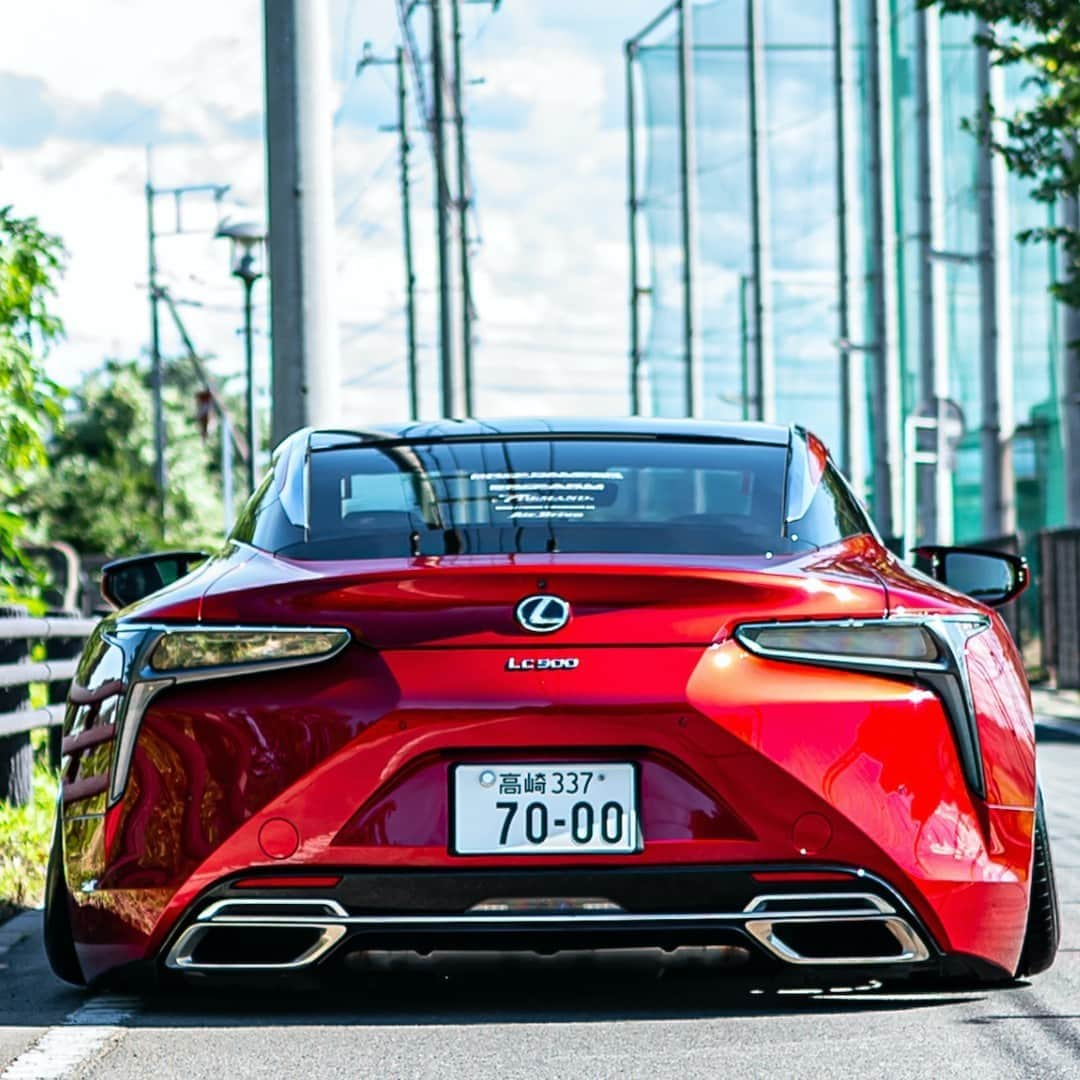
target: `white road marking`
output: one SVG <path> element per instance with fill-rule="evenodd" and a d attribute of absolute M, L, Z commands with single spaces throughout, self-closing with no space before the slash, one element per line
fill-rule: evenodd
<path fill-rule="evenodd" d="M 104 994 L 90 1000 L 68 1015 L 61 1026 L 52 1027 L 0 1074 L 0 1080 L 61 1080 L 92 1057 L 122 1033 L 124 1024 L 136 1011 L 137 999 Z"/>

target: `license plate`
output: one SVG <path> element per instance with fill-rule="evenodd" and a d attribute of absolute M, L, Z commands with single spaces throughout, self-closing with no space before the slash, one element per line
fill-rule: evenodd
<path fill-rule="evenodd" d="M 460 854 L 561 854 L 630 853 L 639 849 L 635 767 L 628 763 L 579 763 L 575 764 L 507 764 L 457 765 L 453 771 L 453 850 Z"/>

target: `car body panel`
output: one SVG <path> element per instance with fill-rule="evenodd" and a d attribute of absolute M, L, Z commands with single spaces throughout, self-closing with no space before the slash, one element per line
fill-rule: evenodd
<path fill-rule="evenodd" d="M 160 955 L 208 892 L 239 875 L 277 870 L 427 872 L 653 867 L 834 867 L 839 875 L 871 874 L 902 896 L 938 952 L 970 955 L 1007 974 L 1017 968 L 1027 915 L 1035 799 L 1034 725 L 1021 660 L 999 617 L 896 560 L 869 532 L 806 554 L 753 556 L 505 554 L 312 562 L 281 557 L 233 541 L 194 574 L 105 622 L 105 634 L 168 626 L 344 627 L 353 637 L 343 652 L 308 667 L 177 685 L 159 692 L 144 711 L 123 796 L 109 804 L 118 703 L 131 678 L 98 643 L 88 647 L 69 705 L 62 784 L 63 844 L 76 950 L 87 977 Z M 451 845 L 450 771 L 455 763 L 627 761 L 637 768 L 643 848 L 630 855 L 455 855 Z M 965 654 L 986 782 L 985 799 L 968 788 L 945 704 L 918 680 L 755 656 L 732 637 L 738 624 L 767 620 L 879 620 L 887 616 L 973 614 L 990 621 L 968 640 Z M 530 634 L 514 621 L 515 604 L 533 593 L 563 596 L 574 611 L 568 624 L 550 637 Z M 295 832 L 295 850 L 282 855 L 266 842 L 268 828 Z M 578 661 L 572 670 L 510 663 L 531 658 Z M 752 436 L 777 444 L 780 429 L 755 426 Z M 701 430 L 678 422 L 663 427 L 667 438 Z M 740 425 L 729 425 L 713 436 L 736 439 Z M 324 433 L 328 446 L 357 435 Z M 478 434 L 446 423 L 437 430 Z"/>

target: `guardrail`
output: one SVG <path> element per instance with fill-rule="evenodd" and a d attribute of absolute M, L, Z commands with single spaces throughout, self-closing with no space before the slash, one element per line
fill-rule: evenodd
<path fill-rule="evenodd" d="M 0 800 L 20 805 L 29 800 L 31 789 L 32 758 L 29 733 L 40 728 L 50 728 L 50 755 L 56 765 L 59 759 L 59 726 L 63 721 L 67 693 L 84 643 L 99 621 L 95 618 L 61 615 L 33 617 L 9 608 L 6 615 L 0 615 Z M 43 683 L 48 685 L 48 704 L 36 707 L 29 705 L 29 685 Z M 33 660 L 34 644 L 45 643 L 45 660 Z"/>
<path fill-rule="evenodd" d="M 78 642 L 80 652 L 82 645 L 97 624 L 98 619 L 60 616 L 44 617 L 17 616 L 0 618 L 0 641 L 26 641 L 28 656 L 31 643 L 39 641 L 53 641 Z M 32 683 L 69 683 L 74 676 L 78 661 L 76 653 L 74 658 L 49 658 L 43 661 L 22 660 L 18 662 L 0 664 L 0 689 L 28 686 Z M 60 702 L 37 708 L 25 708 L 0 714 L 0 736 L 22 733 L 62 722 L 64 705 Z"/>
<path fill-rule="evenodd" d="M 1040 535 L 1041 587 L 1043 649 L 1046 665 L 1055 675 L 1058 689 L 1080 689 L 1080 528 L 1047 530 Z"/>

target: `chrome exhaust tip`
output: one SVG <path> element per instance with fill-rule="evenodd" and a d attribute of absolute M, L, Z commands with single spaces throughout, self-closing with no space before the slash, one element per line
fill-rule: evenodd
<path fill-rule="evenodd" d="M 176 970 L 215 972 L 244 971 L 293 971 L 310 966 L 327 954 L 345 935 L 348 927 L 338 922 L 319 922 L 344 916 L 346 912 L 334 900 L 275 900 L 226 900 L 212 904 L 199 914 L 198 920 L 184 931 L 167 954 L 166 967 Z"/>
<path fill-rule="evenodd" d="M 753 919 L 744 924 L 746 931 L 768 951 L 784 962 L 798 965 L 835 966 L 881 965 L 918 963 L 929 958 L 927 946 L 906 920 L 897 915 L 860 917 L 840 916 L 827 918 Z"/>

